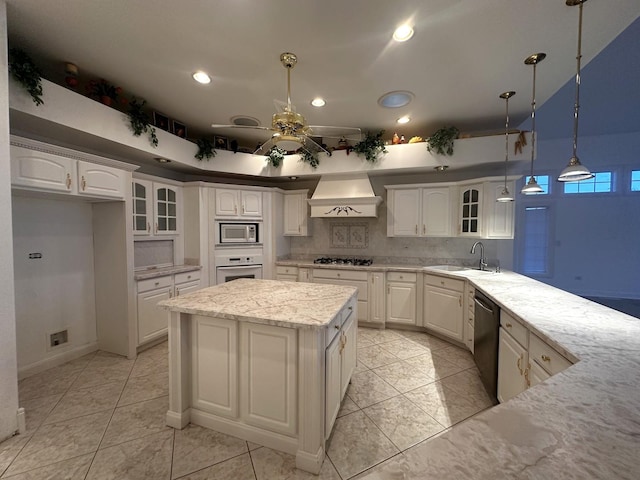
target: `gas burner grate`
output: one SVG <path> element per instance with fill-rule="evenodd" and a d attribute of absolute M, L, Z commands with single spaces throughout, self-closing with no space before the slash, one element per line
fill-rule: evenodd
<path fill-rule="evenodd" d="M 373 262 L 372 259 L 352 258 L 330 257 L 319 257 L 314 260 L 314 264 L 340 265 L 366 266 L 370 266 Z"/>

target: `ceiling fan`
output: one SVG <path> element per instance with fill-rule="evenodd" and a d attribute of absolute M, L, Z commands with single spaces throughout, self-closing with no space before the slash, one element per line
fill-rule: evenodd
<path fill-rule="evenodd" d="M 297 57 L 294 53 L 285 52 L 280 55 L 280 61 L 287 71 L 287 102 L 273 102 L 282 110 L 272 115 L 271 127 L 242 125 L 223 125 L 213 124 L 212 128 L 235 128 L 271 131 L 271 138 L 259 146 L 253 154 L 267 155 L 273 146 L 277 145 L 287 151 L 297 151 L 301 150 L 314 154 L 321 152 L 331 155 L 329 151 L 310 137 L 336 138 L 340 139 L 344 138 L 358 141 L 362 138 L 360 128 L 346 127 L 316 126 L 308 125 L 303 115 L 297 112 L 291 102 L 290 83 L 290 77 L 291 69 L 297 64 Z"/>

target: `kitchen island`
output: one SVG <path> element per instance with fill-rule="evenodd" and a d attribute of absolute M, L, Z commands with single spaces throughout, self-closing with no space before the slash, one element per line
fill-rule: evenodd
<path fill-rule="evenodd" d="M 181 429 L 190 422 L 295 455 L 297 468 L 318 474 L 324 458 L 325 446 L 355 365 L 357 316 L 356 287 L 283 282 L 268 280 L 238 279 L 162 302 L 161 306 L 171 311 L 169 330 L 169 410 L 166 417 L 168 426 Z"/>

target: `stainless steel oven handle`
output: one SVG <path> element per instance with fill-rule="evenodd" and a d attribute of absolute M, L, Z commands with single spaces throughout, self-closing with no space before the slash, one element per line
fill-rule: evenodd
<path fill-rule="evenodd" d="M 493 314 L 494 313 L 492 308 L 489 306 L 488 306 L 478 298 L 476 297 L 474 297 L 475 304 L 480 306 L 482 308 L 488 312 Z"/>

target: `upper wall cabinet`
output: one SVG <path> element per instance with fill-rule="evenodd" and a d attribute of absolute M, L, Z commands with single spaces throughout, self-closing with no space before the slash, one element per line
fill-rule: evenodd
<path fill-rule="evenodd" d="M 308 190 L 297 190 L 293 191 L 288 191 L 284 192 L 284 236 L 309 236 L 309 231 L 308 227 L 309 223 L 308 204 L 307 200 L 308 194 Z"/>
<path fill-rule="evenodd" d="M 452 186 L 431 186 L 418 188 L 405 188 L 387 187 L 387 236 L 411 236 L 415 237 L 452 236 L 451 223 Z"/>
<path fill-rule="evenodd" d="M 104 165 L 87 162 L 45 151 L 32 149 L 20 146 L 11 145 L 11 180 L 13 186 L 36 191 L 47 191 L 96 198 L 124 199 L 125 195 L 126 172 L 120 169 Z"/>
<path fill-rule="evenodd" d="M 181 210 L 181 187 L 139 179 L 134 179 L 132 183 L 133 225 L 134 235 L 172 235 L 178 233 L 178 221 Z"/>
<path fill-rule="evenodd" d="M 496 200 L 501 194 L 504 187 L 504 182 L 493 181 L 491 182 L 486 182 L 484 186 L 484 193 L 486 198 L 484 215 L 487 220 L 485 223 L 485 238 L 510 239 L 514 238 L 514 202 L 497 202 Z M 515 181 L 512 180 L 507 182 L 507 187 L 510 192 L 515 192 Z"/>
<path fill-rule="evenodd" d="M 458 232 L 458 236 L 482 237 L 482 228 L 484 219 L 481 211 L 483 188 L 482 184 L 474 184 L 460 187 L 460 191 L 458 199 L 459 203 Z"/>
<path fill-rule="evenodd" d="M 262 218 L 262 191 L 222 189 L 216 187 L 216 203 L 215 207 L 216 217 L 222 217 L 229 218 L 233 217 L 240 218 Z"/>

